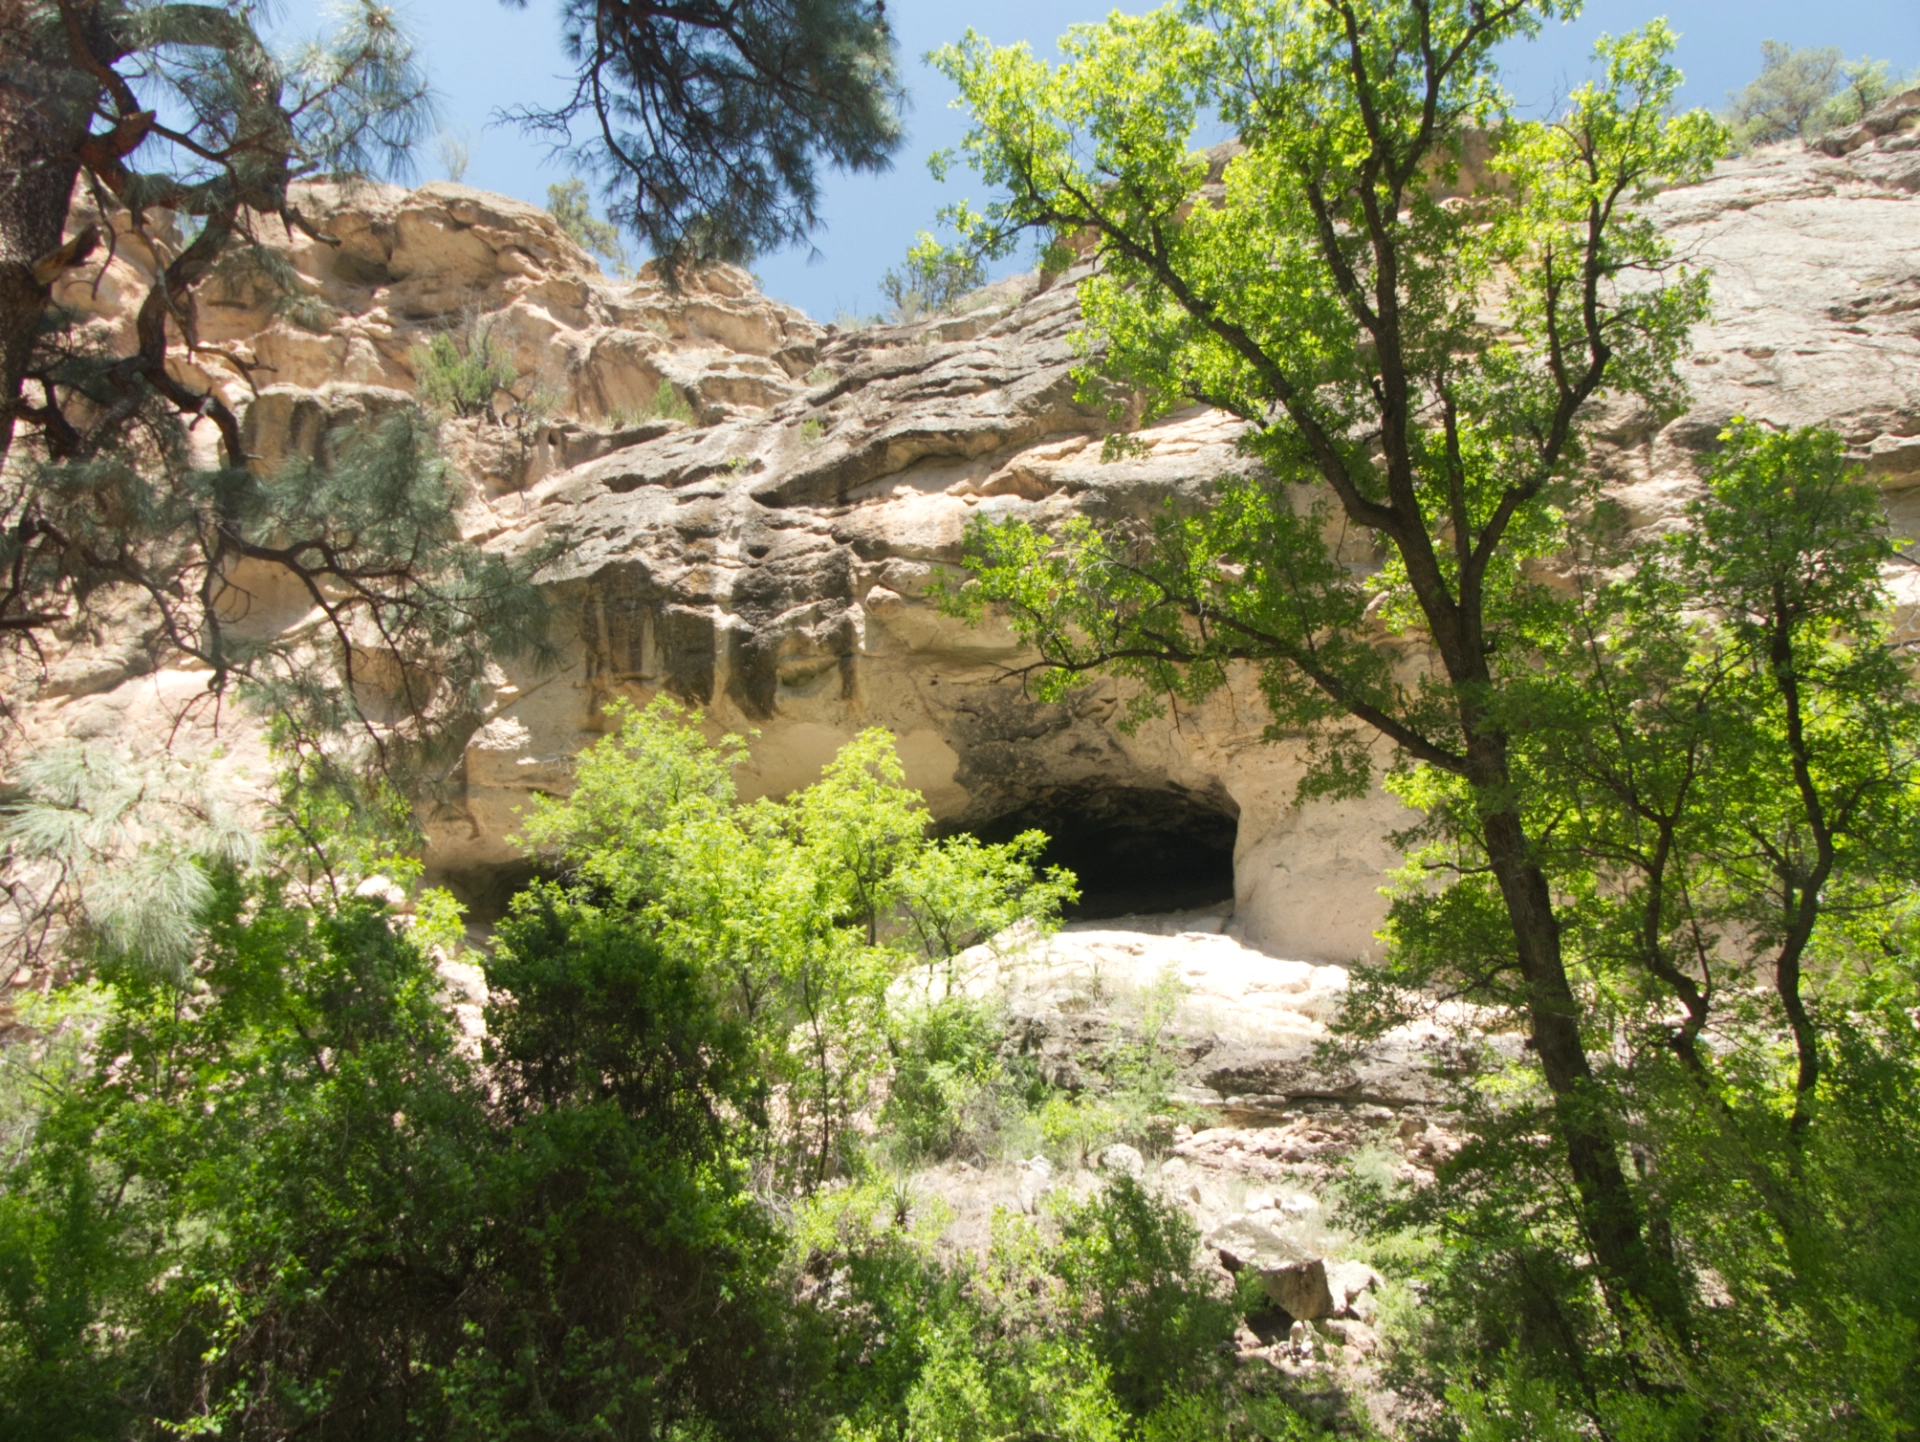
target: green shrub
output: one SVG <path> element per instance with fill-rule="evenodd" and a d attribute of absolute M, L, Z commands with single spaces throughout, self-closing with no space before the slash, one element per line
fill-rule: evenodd
<path fill-rule="evenodd" d="M 906 1162 L 962 1156 L 982 1158 L 992 1154 L 995 1142 L 1010 1118 L 1023 1110 L 1037 1085 L 1034 1078 L 1000 1055 L 1006 1021 L 999 1006 L 963 996 L 950 996 L 933 1001 L 898 1018 L 887 1101 L 880 1115 L 881 1134 L 897 1157 Z"/>
<path fill-rule="evenodd" d="M 633 270 L 616 225 L 593 215 L 585 182 L 576 176 L 563 183 L 549 185 L 547 190 L 548 210 L 562 229 L 581 247 L 605 260 L 616 277 L 624 280 L 632 278 Z"/>
<path fill-rule="evenodd" d="M 984 264 L 978 255 L 958 247 L 941 247 L 930 233 L 920 232 L 901 269 L 886 271 L 879 286 L 889 306 L 889 319 L 898 324 L 952 311 L 964 296 L 981 285 L 985 278 Z"/>
<path fill-rule="evenodd" d="M 889 734 L 869 729 L 843 748 L 815 783 L 783 800 L 736 804 L 730 774 L 743 751 L 738 737 L 710 744 L 697 728 L 699 719 L 662 698 L 643 710 L 621 705 L 609 710 L 617 730 L 581 755 L 572 792 L 565 800 L 537 799 L 524 831 L 528 846 L 561 869 L 577 895 L 623 913 L 701 971 L 754 1038 L 758 1067 L 783 1087 L 786 1161 L 810 1187 L 851 1164 L 859 1135 L 848 1126 L 886 1066 L 890 1037 L 887 992 L 894 979 L 917 965 L 937 968 L 980 938 L 979 929 L 1028 918 L 1043 930 L 1055 924 L 1071 882 L 1059 873 L 1036 876 L 1030 839 L 996 847 L 928 837 L 929 816 L 917 793 L 908 788 Z"/>
<path fill-rule="evenodd" d="M 435 334 L 425 347 L 416 347 L 412 352 L 418 395 L 431 408 L 462 418 L 490 414 L 496 394 L 510 391 L 519 374 L 488 321 L 476 317 L 468 319 L 457 331 Z"/>
<path fill-rule="evenodd" d="M 1066 1305 L 1107 1374 L 1114 1395 L 1133 1416 L 1145 1415 L 1180 1393 L 1217 1376 L 1222 1345 L 1234 1334 L 1235 1310 L 1200 1281 L 1194 1264 L 1200 1241 L 1198 1230 L 1181 1210 L 1122 1175 L 1089 1200 L 1064 1205 L 1059 1217 L 1060 1237 L 1051 1263 L 1064 1284 Z"/>
<path fill-rule="evenodd" d="M 743 1071 L 741 1038 L 697 976 L 629 929 L 538 891 L 500 928 L 485 1075 L 451 1022 L 433 961 L 376 906 L 362 901 L 318 912 L 228 874 L 217 881 L 203 950 L 187 977 L 124 967 L 109 976 L 107 1013 L 83 1081 L 63 1087 L 0 1182 L 0 1435 L 33 1440 L 158 1436 L 602 1436 L 595 1419 L 623 1416 L 631 1436 L 659 1436 L 667 1423 L 743 1437 L 785 1435 L 810 1394 L 786 1296 L 774 1289 L 783 1243 L 771 1219 L 747 1194 L 737 1148 L 750 1137 L 759 1084 Z"/>
<path fill-rule="evenodd" d="M 674 420 L 690 425 L 695 424 L 696 416 L 691 405 L 679 391 L 663 379 L 657 387 L 646 418 Z"/>
<path fill-rule="evenodd" d="M 1727 117 L 1737 149 L 1804 136 L 1810 137 L 1854 123 L 1908 82 L 1894 75 L 1887 62 L 1866 57 L 1847 63 L 1838 47 L 1794 47 L 1772 40 L 1762 41 L 1762 73 L 1731 97 Z"/>
<path fill-rule="evenodd" d="M 1224 1347 L 1234 1331 L 1235 1314 L 1196 1267 L 1197 1234 L 1177 1209 L 1125 1180 L 1061 1211 L 1056 1235 L 1040 1220 L 1000 1212 L 985 1260 L 944 1261 L 930 1243 L 881 1224 L 842 1230 L 825 1252 L 811 1253 L 815 1270 L 831 1269 L 845 1281 L 822 1315 L 841 1340 L 836 1405 L 849 1435 L 919 1442 L 1045 1436 L 1092 1442 L 1193 1442 L 1229 1435 Z"/>

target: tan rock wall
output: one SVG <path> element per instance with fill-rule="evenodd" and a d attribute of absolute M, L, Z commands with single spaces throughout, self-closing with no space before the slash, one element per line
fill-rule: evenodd
<path fill-rule="evenodd" d="M 1146 430 L 1147 455 L 1101 466 L 1102 408 L 1075 400 L 1072 282 L 1004 281 L 965 316 L 841 335 L 754 293 L 744 272 L 722 269 L 677 295 L 652 280 L 607 281 L 540 210 L 453 185 L 406 192 L 372 186 L 311 196 L 338 246 L 295 239 L 289 254 L 336 320 L 321 334 L 272 315 L 256 295 L 235 293 L 217 329 L 227 356 L 180 357 L 249 411 L 249 433 L 263 457 L 321 446 L 328 422 L 397 400 L 413 386 L 412 347 L 469 311 L 495 317 L 524 372 L 541 375 L 561 398 L 558 415 L 537 425 L 450 424 L 447 444 L 474 484 L 461 521 L 470 535 L 509 550 L 557 537 L 564 549 L 548 576 L 562 613 L 562 666 L 546 673 L 504 669 L 490 713 L 467 747 L 456 803 L 431 822 L 430 867 L 470 882 L 517 860 L 507 839 L 529 794 L 565 787 L 571 757 L 597 734 L 607 701 L 666 691 L 705 707 L 714 728 L 755 732 L 742 790 L 776 794 L 807 782 L 837 747 L 866 725 L 894 730 L 910 775 L 944 824 L 981 826 L 1049 798 L 1058 806 L 1125 789 L 1235 818 L 1235 933 L 1266 950 L 1307 960 L 1347 960 L 1371 946 L 1398 808 L 1392 801 L 1293 807 L 1300 756 L 1261 739 L 1267 718 L 1245 676 L 1206 704 L 1124 736 L 1115 685 L 1097 682 L 1065 704 L 1038 706 L 1006 672 L 1025 660 L 1004 626 L 968 629 L 939 615 L 928 590 L 956 562 L 962 527 L 973 513 L 1133 515 L 1242 466 L 1229 419 L 1189 412 Z M 1920 204 L 1920 132 L 1897 126 L 1836 157 L 1790 147 L 1723 165 L 1707 183 L 1662 195 L 1653 207 L 1689 259 L 1715 268 L 1717 318 L 1695 336 L 1691 410 L 1672 421 L 1608 414 L 1595 460 L 1637 526 L 1672 526 L 1697 486 L 1697 457 L 1732 416 L 1835 424 L 1883 486 L 1901 533 L 1920 534 Z M 192 675 L 142 676 L 137 623 L 120 635 L 76 639 L 29 719 L 32 734 L 153 740 L 194 690 Z M 110 330 L 142 259 L 131 246 L 83 300 Z M 693 401 L 699 425 L 637 419 L 664 380 Z M 258 625 L 298 625 L 298 603 L 256 577 Z M 1906 567 L 1896 583 L 1920 603 Z"/>

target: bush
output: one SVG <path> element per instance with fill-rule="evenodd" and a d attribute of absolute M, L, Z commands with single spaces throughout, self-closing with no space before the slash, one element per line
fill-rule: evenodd
<path fill-rule="evenodd" d="M 748 1034 L 738 1019 L 723 1016 L 717 994 L 685 956 L 668 954 L 659 939 L 580 901 L 550 883 L 538 883 L 514 898 L 510 913 L 497 929 L 486 971 L 493 1000 L 488 1012 L 487 1056 L 509 1112 L 530 1115 L 569 1105 L 611 1104 L 644 1124 L 662 1140 L 701 1154 L 716 1151 L 739 1120 L 764 1120 L 765 1084 L 752 1068 Z"/>
<path fill-rule="evenodd" d="M 739 1035 L 686 968 L 598 915 L 538 893 L 505 925 L 490 1014 L 492 1063 L 484 1078 L 450 1021 L 433 962 L 373 904 L 314 911 L 230 875 L 219 881 L 203 953 L 186 980 L 125 968 L 110 979 L 108 1012 L 86 1080 L 59 1095 L 0 1187 L 0 1436 L 57 1439 L 211 1433 L 226 1437 L 567 1437 L 660 1435 L 676 1427 L 740 1438 L 788 1436 L 812 1392 L 785 1295 L 775 1288 L 783 1240 L 746 1191 L 737 1149 L 750 1138 L 756 1084 L 745 1079 Z"/>
<path fill-rule="evenodd" d="M 967 293 L 979 287 L 985 279 L 984 265 L 978 256 L 958 247 L 941 247 L 929 233 L 920 232 L 901 269 L 885 272 L 880 287 L 889 307 L 889 319 L 897 324 L 951 311 Z"/>
<path fill-rule="evenodd" d="M 585 182 L 576 176 L 563 183 L 549 185 L 547 190 L 548 210 L 564 232 L 585 250 L 606 260 L 614 275 L 621 279 L 631 279 L 633 271 L 618 229 L 613 223 L 593 216 Z"/>
<path fill-rule="evenodd" d="M 928 837 L 928 812 L 908 786 L 888 734 L 868 730 L 841 750 L 816 783 L 783 800 L 736 805 L 729 771 L 744 751 L 737 737 L 710 744 L 698 730 L 699 717 L 662 698 L 644 710 L 612 708 L 616 731 L 582 754 L 573 792 L 562 802 L 538 798 L 525 828 L 526 844 L 562 868 L 575 898 L 606 907 L 697 971 L 753 1039 L 758 1071 L 780 1084 L 787 1161 L 812 1187 L 848 1164 L 857 1139 L 848 1125 L 886 1065 L 890 1035 L 887 994 L 890 982 L 915 965 L 938 967 L 994 930 L 1024 918 L 1044 929 L 1054 924 L 1072 883 L 1063 873 L 1035 874 L 1033 836 L 1000 846 Z"/>
<path fill-rule="evenodd" d="M 520 376 L 488 321 L 471 316 L 457 331 L 435 334 L 426 346 L 412 351 L 419 397 L 432 408 L 462 418 L 490 414 L 496 394 L 509 392 Z"/>
<path fill-rule="evenodd" d="M 880 1114 L 881 1133 L 897 1159 L 907 1162 L 962 1156 L 985 1158 L 1009 1120 L 1023 1111 L 1038 1089 L 1037 1080 L 1001 1055 L 1006 1019 L 997 1005 L 962 996 L 950 996 L 933 1001 L 898 1018 L 887 1101 Z"/>
<path fill-rule="evenodd" d="M 1066 1304 L 1107 1375 L 1115 1397 L 1131 1414 L 1142 1417 L 1178 1395 L 1217 1377 L 1222 1346 L 1232 1337 L 1236 1320 L 1232 1308 L 1197 1279 L 1195 1266 L 1200 1234 L 1185 1214 L 1127 1177 L 1117 1177 L 1095 1198 L 1063 1207 L 1053 1266 L 1064 1285 Z"/>
<path fill-rule="evenodd" d="M 673 385 L 662 380 L 656 388 L 653 399 L 645 418 L 681 421 L 685 424 L 694 424 L 697 418 L 691 405 Z"/>
<path fill-rule="evenodd" d="M 943 1261 L 927 1239 L 877 1221 L 870 1201 L 826 1240 L 819 1228 L 805 1228 L 817 1244 L 806 1256 L 811 1272 L 841 1279 L 817 1304 L 836 1343 L 835 1408 L 845 1419 L 843 1435 L 924 1442 L 1045 1435 L 1091 1442 L 1196 1442 L 1229 1434 L 1224 1348 L 1236 1325 L 1233 1310 L 1195 1266 L 1197 1234 L 1173 1206 L 1125 1180 L 1062 1210 L 1053 1236 L 1044 1222 L 999 1212 L 985 1261 Z"/>

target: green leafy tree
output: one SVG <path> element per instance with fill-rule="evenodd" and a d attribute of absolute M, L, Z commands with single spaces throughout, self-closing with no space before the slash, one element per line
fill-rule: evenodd
<path fill-rule="evenodd" d="M 391 1372 L 384 1357 L 437 1331 L 442 1348 L 458 1342 L 458 1322 L 444 1310 L 472 1197 L 471 1144 L 481 1124 L 481 1092 L 460 1066 L 430 967 L 365 903 L 325 919 L 245 894 L 230 876 L 217 883 L 201 965 L 187 979 L 135 969 L 111 974 L 112 1007 L 84 1076 L 57 1098 L 0 1195 L 0 1268 L 8 1276 L 0 1336 L 8 1435 L 120 1437 L 198 1423 L 244 1437 L 322 1417 L 344 1430 L 399 1425 L 421 1384 Z"/>
<path fill-rule="evenodd" d="M 1543 865 L 1505 696 L 1532 661 L 1522 638 L 1544 599 L 1526 564 L 1562 549 L 1567 512 L 1594 493 L 1579 467 L 1589 403 L 1606 394 L 1670 409 L 1681 394 L 1674 368 L 1708 293 L 1634 204 L 1657 187 L 1705 174 L 1725 134 L 1705 113 L 1670 115 L 1672 34 L 1661 24 L 1600 44 L 1605 76 L 1578 89 L 1552 124 L 1514 118 L 1494 75 L 1493 48 L 1569 11 L 1556 3 L 1238 2 L 1074 29 L 1058 68 L 972 38 L 938 57 L 975 117 L 963 153 L 1008 198 L 956 218 L 978 245 L 1008 247 L 1022 231 L 1089 238 L 1099 271 L 1080 290 L 1094 370 L 1139 388 L 1150 416 L 1200 401 L 1241 418 L 1264 475 L 1218 482 L 1206 507 L 1136 527 L 1079 520 L 1049 537 L 1018 521 L 974 523 L 966 550 L 979 575 L 957 599 L 963 611 L 998 602 L 1041 657 L 1043 695 L 1101 669 L 1138 679 L 1137 718 L 1158 694 L 1197 702 L 1243 663 L 1253 668 L 1279 734 L 1304 729 L 1316 748 L 1301 798 L 1362 793 L 1379 739 L 1408 767 L 1441 772 L 1470 790 L 1484 888 L 1500 924 L 1478 966 L 1513 979 L 1552 1106 L 1547 1122 L 1569 1173 L 1602 1283 L 1621 1304 L 1678 1309 L 1677 1284 L 1649 1250 L 1606 1088 L 1595 1076 L 1551 877 Z M 1193 203 L 1207 166 L 1185 143 L 1205 105 L 1239 129 L 1245 146 L 1225 161 L 1218 200 Z M 1484 182 L 1460 173 L 1469 130 L 1495 138 Z M 1336 547 L 1342 526 L 1376 545 L 1377 568 L 1355 568 Z"/>
<path fill-rule="evenodd" d="M 487 1200 L 498 1259 L 483 1276 L 469 1341 L 445 1373 L 456 1418 L 477 1435 L 603 1437 L 616 1417 L 619 1435 L 656 1439 L 695 1429 L 740 1438 L 787 1436 L 807 1429 L 806 1356 L 793 1334 L 791 1302 L 776 1285 L 783 1238 L 745 1184 L 767 1089 L 746 1028 L 725 1012 L 697 965 L 633 926 L 630 919 L 537 887 L 518 898 L 488 962 L 487 1073 L 497 1079 L 504 1146 Z"/>
<path fill-rule="evenodd" d="M 84 1065 L 49 1069 L 29 1138 L 0 1176 L 0 1423 L 9 1437 L 114 1439 L 196 1433 L 229 1437 L 609 1436 L 660 1438 L 690 1427 L 746 1439 L 806 1432 L 808 1361 L 777 1278 L 782 1238 L 747 1190 L 743 1159 L 762 1092 L 741 1027 L 721 1016 L 701 977 L 628 924 L 539 889 L 498 929 L 484 1064 L 454 1023 L 430 951 L 458 937 L 457 910 L 430 895 L 411 931 L 366 900 L 310 909 L 283 887 L 214 867 L 201 944 L 185 972 L 110 968 L 92 1004 L 104 1011 Z"/>
<path fill-rule="evenodd" d="M 828 908 L 837 920 L 862 932 L 870 945 L 879 941 L 881 926 L 897 903 L 900 875 L 923 848 L 929 819 L 918 793 L 909 789 L 890 734 L 870 728 L 840 750 L 823 770 L 820 780 L 795 795 L 791 812 L 792 835 L 808 850 L 811 866 L 830 886 Z"/>
<path fill-rule="evenodd" d="M 1817 1398 L 1838 1391 L 1858 1400 L 1863 1417 L 1908 1412 L 1916 1378 L 1915 1295 L 1882 1279 L 1905 1269 L 1913 1243 L 1904 1228 L 1863 1224 L 1846 1193 L 1876 1192 L 1907 1172 L 1901 1144 L 1860 1143 L 1860 1129 L 1887 1137 L 1913 1125 L 1911 1111 L 1876 1090 L 1912 1076 L 1912 1042 L 1883 1019 L 1891 997 L 1912 995 L 1910 893 L 1920 872 L 1913 781 L 1920 750 L 1920 696 L 1888 628 L 1884 572 L 1894 555 L 1877 489 L 1852 467 L 1837 434 L 1737 426 L 1727 433 L 1684 533 L 1638 550 L 1621 580 L 1596 567 L 1564 622 L 1535 640 L 1543 665 L 1513 701 L 1530 722 L 1522 767 L 1537 798 L 1539 846 L 1560 894 L 1566 946 L 1619 1047 L 1606 1080 L 1623 1095 L 1653 1236 L 1678 1259 L 1711 1269 L 1738 1312 L 1762 1325 L 1731 1324 L 1722 1306 L 1697 1307 L 1652 1370 L 1744 1436 L 1822 1436 Z M 1408 927 L 1391 985 L 1459 977 L 1458 958 L 1484 942 L 1490 908 L 1472 879 L 1395 901 L 1393 928 Z M 1494 1121 L 1485 1165 L 1544 1178 L 1521 1107 Z M 1591 1394 L 1638 1380 L 1589 1340 L 1584 1383 L 1560 1373 L 1590 1421 L 1613 1426 Z M 1848 1337 L 1844 1364 L 1805 1365 L 1799 1338 L 1822 1333 Z M 1466 796 L 1427 799 L 1444 836 L 1464 836 Z M 1467 870 L 1473 852 L 1442 841 L 1423 861 L 1444 873 Z M 1554 1307 L 1563 1319 L 1580 1313 L 1577 1272 L 1558 1287 Z M 1489 1220 L 1519 1198 L 1472 1180 Z M 1514 1296 L 1512 1269 L 1505 1260 L 1476 1283 Z M 1572 1254 L 1578 1233 L 1564 1217 L 1541 1230 Z M 1578 1330 L 1588 1340 L 1605 1334 L 1597 1317 Z M 1463 1229 L 1482 1238 L 1504 1231 L 1492 1223 Z M 1560 1268 L 1534 1251 L 1536 1276 Z M 1481 1337 L 1500 1351 L 1517 1339 Z M 1477 995 L 1511 1006 L 1493 987 Z"/>
<path fill-rule="evenodd" d="M 1043 842 L 1032 834 L 1005 846 L 984 846 L 973 838 L 929 839 L 929 817 L 883 731 L 866 731 L 842 749 L 817 782 L 785 800 L 738 804 L 729 773 L 745 754 L 738 737 L 705 740 L 698 719 L 662 697 L 643 709 L 615 706 L 613 732 L 581 755 L 572 792 L 563 800 L 538 799 L 522 831 L 528 848 L 559 863 L 568 883 L 656 935 L 671 954 L 688 959 L 758 1039 L 766 1075 L 783 1079 L 792 1132 L 804 1144 L 804 1170 L 816 1186 L 834 1165 L 846 1118 L 861 1105 L 888 1055 L 887 987 L 905 968 L 944 963 L 986 933 L 1024 919 L 1050 927 L 1073 888 L 1064 873 L 1036 876 L 1033 861 Z"/>
<path fill-rule="evenodd" d="M 986 277 L 983 260 L 962 247 L 942 247 L 928 232 L 920 232 L 901 269 L 890 269 L 882 276 L 881 291 L 895 323 L 906 323 L 925 317 L 950 312 L 967 293 L 979 287 Z"/>
<path fill-rule="evenodd" d="M 1726 117 L 1738 149 L 1800 137 L 1809 138 L 1856 122 L 1906 84 L 1885 61 L 1866 57 L 1848 62 L 1837 47 L 1794 48 L 1772 39 L 1762 41 L 1762 73 L 1738 92 L 1731 92 Z"/>
<path fill-rule="evenodd" d="M 1821 111 L 1843 83 L 1841 51 L 1836 47 L 1795 48 L 1771 38 L 1762 42 L 1762 73 L 1736 94 L 1731 94 L 1727 117 L 1735 143 L 1742 148 L 1799 137 L 1815 132 Z"/>
<path fill-rule="evenodd" d="M 1841 67 L 1842 84 L 1823 106 L 1819 116 L 1819 128 L 1824 131 L 1843 127 L 1857 122 L 1895 93 L 1911 86 L 1918 76 L 1899 76 L 1886 61 L 1863 57 L 1858 60 L 1843 63 Z"/>

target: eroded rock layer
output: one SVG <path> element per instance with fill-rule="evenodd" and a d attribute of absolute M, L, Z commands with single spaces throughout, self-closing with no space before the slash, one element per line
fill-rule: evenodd
<path fill-rule="evenodd" d="M 651 279 L 608 281 L 542 211 L 455 186 L 317 191 L 306 199 L 342 244 L 288 243 L 313 301 L 298 325 L 242 284 L 215 298 L 201 351 L 179 363 L 248 411 L 250 441 L 263 460 L 324 445 L 327 432 L 414 389 L 414 346 L 469 314 L 489 317 L 540 395 L 509 418 L 450 423 L 447 443 L 473 485 L 461 522 L 469 534 L 507 551 L 557 541 L 561 558 L 545 573 L 562 615 L 558 668 L 506 670 L 466 753 L 455 802 L 432 820 L 429 866 L 478 897 L 518 859 L 508 839 L 529 794 L 565 787 L 571 758 L 600 731 L 609 701 L 666 692 L 704 708 L 714 728 L 754 731 L 743 791 L 775 794 L 805 783 L 860 728 L 886 726 L 940 822 L 996 835 L 1032 823 L 1064 835 L 1106 914 L 1233 901 L 1233 934 L 1267 952 L 1312 961 L 1350 960 L 1370 946 L 1397 808 L 1389 800 L 1294 807 L 1300 753 L 1263 739 L 1267 717 L 1244 676 L 1204 706 L 1123 735 L 1117 687 L 1096 682 L 1064 704 L 1038 705 L 1010 673 L 1027 659 L 1003 625 L 971 629 L 940 614 L 931 592 L 954 568 L 969 517 L 1139 514 L 1250 464 L 1235 451 L 1237 424 L 1215 413 L 1180 413 L 1140 433 L 1144 454 L 1102 465 L 1107 406 L 1077 399 L 1073 274 L 998 283 L 961 316 L 841 334 L 755 293 L 745 273 L 721 268 L 679 294 Z M 1636 526 L 1670 526 L 1697 489 L 1699 456 L 1732 416 L 1836 426 L 1884 489 L 1898 530 L 1920 531 L 1920 105 L 1823 152 L 1788 148 L 1725 164 L 1706 183 L 1662 194 L 1652 207 L 1687 259 L 1715 270 L 1716 319 L 1694 337 L 1691 408 L 1677 419 L 1608 415 L 1595 461 Z M 71 638 L 27 716 L 30 735 L 150 739 L 167 727 L 204 678 L 144 666 L 137 614 L 115 633 Z M 63 296 L 112 331 L 143 262 L 129 245 L 101 277 L 74 276 Z M 258 626 L 300 625 L 300 606 L 258 577 Z M 693 410 L 693 422 L 648 418 L 663 384 Z M 1902 601 L 1920 599 L 1903 569 Z"/>

